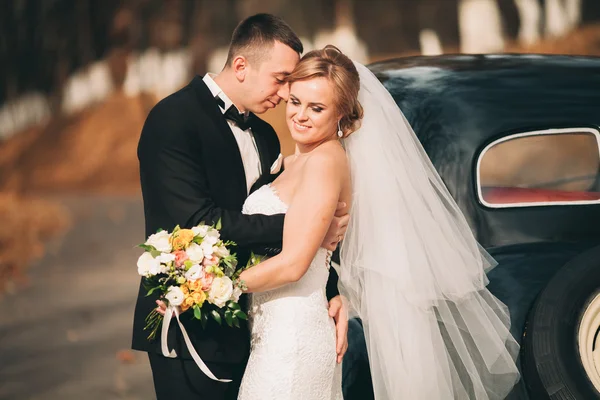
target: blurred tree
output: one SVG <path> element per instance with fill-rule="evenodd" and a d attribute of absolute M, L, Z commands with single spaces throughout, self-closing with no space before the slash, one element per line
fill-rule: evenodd
<path fill-rule="evenodd" d="M 600 1 L 596 0 L 582 0 L 582 22 L 585 23 L 598 22 L 600 19 Z"/>
<path fill-rule="evenodd" d="M 515 0 L 497 0 L 503 26 L 504 30 L 504 35 L 508 38 L 512 40 L 516 40 L 519 34 L 520 26 L 521 21 L 519 13 Z"/>
<path fill-rule="evenodd" d="M 354 0 L 354 10 L 356 28 L 359 35 L 366 43 L 370 52 L 375 58 L 379 58 L 402 53 L 419 53 L 421 49 L 420 40 L 420 35 L 423 30 L 427 29 L 435 32 L 443 48 L 457 48 L 459 40 L 458 25 L 458 0 L 422 0 L 418 1 L 408 0 L 400 0 L 392 2 L 382 1 Z"/>
<path fill-rule="evenodd" d="M 61 0 L 8 0 L 0 2 L 0 105 L 29 91 L 37 91 L 52 95 L 51 102 L 55 109 L 60 102 L 60 92 L 65 82 L 75 71 L 98 60 L 110 58 L 114 71 L 119 70 L 116 82 L 121 82 L 128 53 L 154 47 L 162 51 L 174 50 L 185 46 L 190 48 L 194 72 L 204 73 L 213 50 L 225 48 L 230 40 L 231 33 L 241 18 L 259 12 L 270 12 L 281 16 L 304 38 L 312 40 L 321 32 L 332 30 L 336 27 L 335 10 L 339 0 Z M 359 36 L 367 45 L 370 53 L 378 57 L 409 52 L 420 53 L 420 33 L 425 29 L 435 33 L 444 49 L 455 50 L 459 45 L 458 12 L 458 0 L 343 0 L 352 6 L 353 23 Z M 502 17 L 505 34 L 510 38 L 517 38 L 521 23 L 515 0 L 497 0 Z M 600 0 L 581 0 L 581 16 L 584 24 L 600 20 Z M 536 0 L 544 12 L 549 0 Z"/>

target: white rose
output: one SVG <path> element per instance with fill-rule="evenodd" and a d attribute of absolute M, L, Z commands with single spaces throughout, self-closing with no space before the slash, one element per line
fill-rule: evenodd
<path fill-rule="evenodd" d="M 185 275 L 184 275 L 186 279 L 193 281 L 202 278 L 203 274 L 203 270 L 200 265 L 196 264 L 192 265 L 188 271 L 186 271 Z"/>
<path fill-rule="evenodd" d="M 239 302 L 238 301 L 240 297 L 243 293 L 242 289 L 236 286 L 233 290 L 232 294 L 232 298 L 235 302 Z"/>
<path fill-rule="evenodd" d="M 231 299 L 233 292 L 233 285 L 231 279 L 226 276 L 214 278 L 210 289 L 208 294 L 208 298 L 209 302 L 221 308 Z"/>
<path fill-rule="evenodd" d="M 203 241 L 201 245 L 200 245 L 203 252 L 204 257 L 209 258 L 211 258 L 213 253 L 213 244 L 212 244 L 205 240 L 206 241 Z"/>
<path fill-rule="evenodd" d="M 218 231 L 214 229 L 210 229 L 207 233 L 203 240 L 203 242 L 208 242 L 212 246 L 213 246 L 219 241 L 220 235 L 219 231 Z"/>
<path fill-rule="evenodd" d="M 163 230 L 157 233 L 151 235 L 148 239 L 145 244 L 152 246 L 157 250 L 161 252 L 168 253 L 172 252 L 172 247 L 168 240 L 170 236 L 168 232 Z"/>
<path fill-rule="evenodd" d="M 202 237 L 206 236 L 207 233 L 210 227 L 206 225 L 200 225 L 202 226 L 197 226 L 192 228 L 192 230 L 195 236 L 198 236 Z"/>
<path fill-rule="evenodd" d="M 165 297 L 168 301 L 170 306 L 178 306 L 182 304 L 184 299 L 184 294 L 183 292 L 179 287 L 175 286 L 170 286 L 167 291 Z"/>
<path fill-rule="evenodd" d="M 175 256 L 174 254 L 166 253 L 162 253 L 156 258 L 160 263 L 167 264 L 175 260 Z"/>
<path fill-rule="evenodd" d="M 224 246 L 213 246 L 213 253 L 220 258 L 224 258 L 230 255 L 230 253 L 228 249 Z"/>
<path fill-rule="evenodd" d="M 186 251 L 188 258 L 192 261 L 196 262 L 200 262 L 202 261 L 204 257 L 204 253 L 201 246 L 195 243 L 191 243 L 193 244 L 190 244 Z"/>
<path fill-rule="evenodd" d="M 161 269 L 160 262 L 152 256 L 149 252 L 144 252 L 139 258 L 137 262 L 138 272 L 139 275 L 146 276 L 155 275 L 159 273 Z"/>

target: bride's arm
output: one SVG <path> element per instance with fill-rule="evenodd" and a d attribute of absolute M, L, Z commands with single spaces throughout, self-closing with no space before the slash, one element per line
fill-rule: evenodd
<path fill-rule="evenodd" d="M 336 153 L 320 153 L 311 155 L 304 166 L 301 178 L 285 217 L 283 237 L 283 245 L 281 253 L 242 273 L 240 279 L 244 281 L 249 292 L 260 292 L 274 289 L 298 280 L 305 274 L 318 249 L 322 243 L 333 218 L 340 195 L 343 182 L 343 177 L 347 168 L 345 156 Z"/>

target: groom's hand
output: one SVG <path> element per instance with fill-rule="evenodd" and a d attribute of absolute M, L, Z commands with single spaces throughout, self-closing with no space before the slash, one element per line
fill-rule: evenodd
<path fill-rule="evenodd" d="M 336 343 L 337 363 L 341 363 L 344 355 L 346 353 L 348 346 L 347 338 L 348 326 L 348 317 L 347 310 L 344 304 L 342 297 L 339 295 L 329 300 L 329 315 L 334 319 L 336 326 Z"/>
<path fill-rule="evenodd" d="M 334 252 L 338 244 L 343 238 L 346 232 L 348 225 L 350 217 L 348 213 L 347 204 L 343 202 L 339 202 L 336 211 L 335 215 L 332 221 L 328 231 L 321 246 L 326 249 Z"/>

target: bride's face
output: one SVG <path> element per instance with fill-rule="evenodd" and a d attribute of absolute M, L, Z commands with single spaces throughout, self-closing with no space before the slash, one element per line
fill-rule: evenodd
<path fill-rule="evenodd" d="M 332 83 L 325 78 L 320 77 L 312 79 L 294 82 L 290 85 L 290 93 L 286 110 L 286 120 L 292 137 L 297 143 L 307 145 L 319 143 L 336 137 L 337 128 L 337 124 L 339 117 L 334 100 L 334 88 Z"/>

